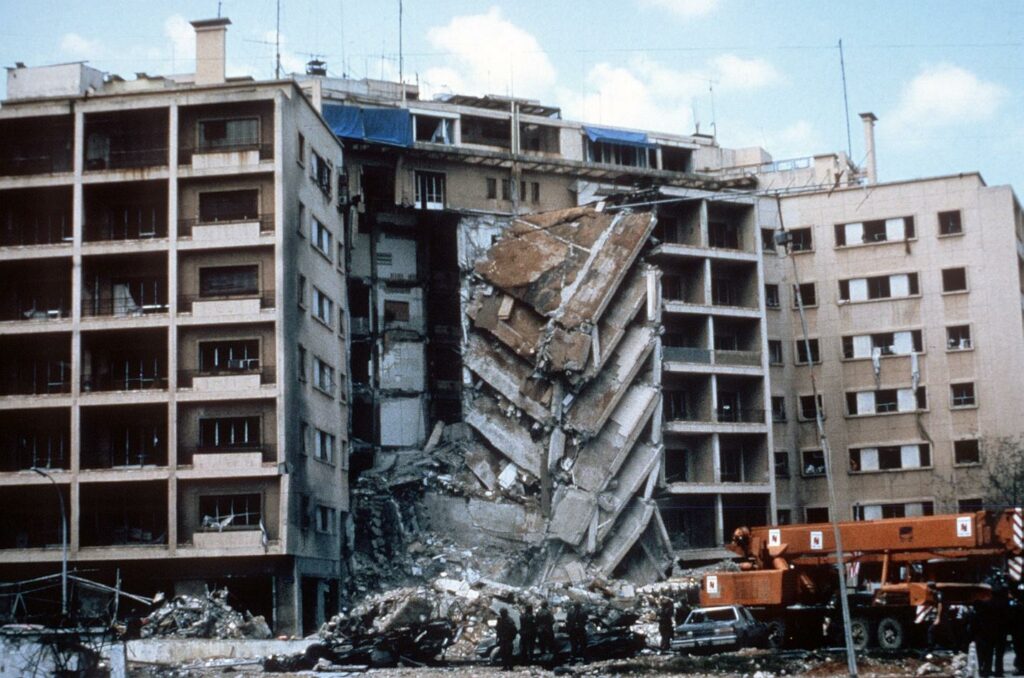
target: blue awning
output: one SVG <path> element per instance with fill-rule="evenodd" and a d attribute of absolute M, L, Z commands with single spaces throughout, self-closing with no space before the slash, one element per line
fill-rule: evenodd
<path fill-rule="evenodd" d="M 408 110 L 395 108 L 365 108 L 352 106 L 325 104 L 323 108 L 323 116 L 332 130 L 338 137 L 406 147 L 412 146 L 412 124 L 411 115 Z"/>
<path fill-rule="evenodd" d="M 627 145 L 648 148 L 652 148 L 656 146 L 648 141 L 647 133 L 642 132 L 635 132 L 590 126 L 583 126 L 583 130 L 592 142 L 600 142 Z"/>

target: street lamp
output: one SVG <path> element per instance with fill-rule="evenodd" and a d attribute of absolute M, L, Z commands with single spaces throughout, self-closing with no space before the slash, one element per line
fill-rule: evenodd
<path fill-rule="evenodd" d="M 61 581 L 61 611 L 62 621 L 66 619 L 68 610 L 67 603 L 67 587 L 68 575 L 67 571 L 68 561 L 68 549 L 67 520 L 63 495 L 55 479 L 47 472 L 37 467 L 31 467 L 32 471 L 46 478 L 53 484 L 58 496 L 61 516 L 62 536 L 62 558 Z"/>

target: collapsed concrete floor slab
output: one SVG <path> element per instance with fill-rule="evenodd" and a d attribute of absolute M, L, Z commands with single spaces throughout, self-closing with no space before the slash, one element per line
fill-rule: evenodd
<path fill-rule="evenodd" d="M 660 430 L 660 350 L 661 318 L 658 269 L 645 263 L 643 253 L 656 222 L 651 212 L 583 207 L 511 219 L 495 242 L 472 261 L 463 262 L 465 311 L 463 419 L 475 432 L 480 447 L 470 448 L 465 460 L 483 493 L 493 495 L 494 502 L 513 504 L 515 513 L 528 512 L 533 530 L 518 535 L 522 540 L 547 545 L 546 561 L 538 577 L 569 582 L 588 573 L 650 581 L 664 575 L 672 565 L 669 540 L 652 497 L 663 452 Z"/>

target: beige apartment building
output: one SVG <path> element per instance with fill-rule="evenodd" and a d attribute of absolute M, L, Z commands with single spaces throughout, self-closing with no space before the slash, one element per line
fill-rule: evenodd
<path fill-rule="evenodd" d="M 224 19 L 196 22 L 198 73 L 123 80 L 80 64 L 9 69 L 7 96 L 0 109 L 0 510 L 0 577 L 9 582 L 54 572 L 61 560 L 61 506 L 67 506 L 69 566 L 99 580 L 144 595 L 200 592 L 224 584 L 280 633 L 309 632 L 336 610 L 346 561 L 348 404 L 345 244 L 338 180 L 342 173 L 342 147 L 294 82 L 224 78 Z"/>
<path fill-rule="evenodd" d="M 983 501 L 982 471 L 986 442 L 1020 433 L 1019 413 L 1024 409 L 1024 343 L 1021 296 L 1024 255 L 1024 215 L 1010 186 L 987 186 L 978 173 L 874 184 L 874 168 L 869 160 L 866 183 L 781 194 L 781 220 L 791 238 L 788 254 L 771 243 L 774 214 L 767 212 L 763 221 L 767 314 L 779 522 L 819 521 L 829 517 L 823 455 L 815 426 L 808 361 L 813 363 L 824 411 L 841 519 L 870 519 L 976 509 Z M 792 285 L 801 284 L 811 346 L 805 351 Z"/>

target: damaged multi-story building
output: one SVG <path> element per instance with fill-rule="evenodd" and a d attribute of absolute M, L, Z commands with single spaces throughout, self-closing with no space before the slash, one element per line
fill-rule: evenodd
<path fill-rule="evenodd" d="M 347 493 L 348 403 L 345 246 L 338 180 L 343 174 L 341 144 L 292 80 L 263 82 L 225 76 L 225 19 L 196 22 L 196 73 L 125 80 L 80 64 L 10 68 L 0 118 L 0 556 L 0 575 L 6 582 L 51 573 L 61 563 L 62 511 L 66 509 L 69 566 L 99 580 L 143 595 L 187 593 L 222 584 L 281 633 L 309 632 L 337 609 L 343 573 Z"/>

